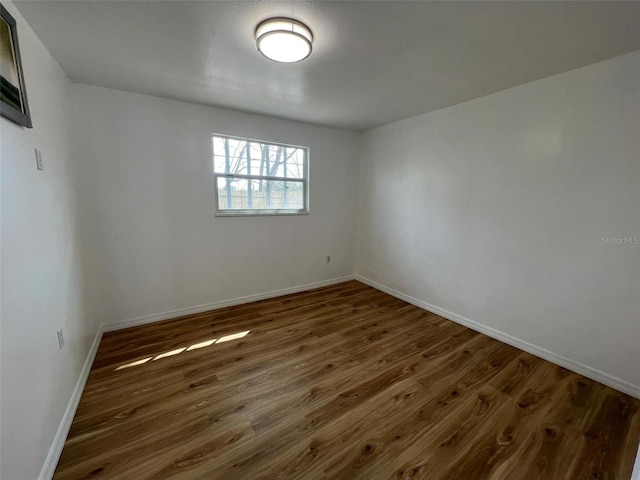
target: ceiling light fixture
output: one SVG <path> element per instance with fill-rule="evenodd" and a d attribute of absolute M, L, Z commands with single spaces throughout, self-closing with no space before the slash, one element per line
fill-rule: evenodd
<path fill-rule="evenodd" d="M 266 57 L 274 61 L 284 63 L 291 63 L 298 62 L 308 57 L 312 50 L 313 35 L 307 26 L 296 20 L 288 18 L 273 18 L 264 21 L 257 26 L 255 32 L 257 49 Z"/>

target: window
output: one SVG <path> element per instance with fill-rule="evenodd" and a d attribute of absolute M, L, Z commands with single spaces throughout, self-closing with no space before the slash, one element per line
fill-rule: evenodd
<path fill-rule="evenodd" d="M 308 148 L 219 135 L 213 135 L 213 151 L 214 179 L 216 198 L 216 215 L 223 216 L 273 214 L 271 215 L 308 214 Z"/>

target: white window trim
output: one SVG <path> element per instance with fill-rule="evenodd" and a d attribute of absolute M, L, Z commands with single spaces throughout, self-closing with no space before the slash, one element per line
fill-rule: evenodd
<path fill-rule="evenodd" d="M 275 216 L 286 216 L 309 215 L 309 147 L 262 140 L 258 139 L 214 133 L 211 136 L 211 158 L 213 170 L 215 206 L 215 217 L 221 217 Z M 219 173 L 215 172 L 215 168 L 213 146 L 213 137 L 225 138 L 236 140 L 254 142 L 279 147 L 283 147 L 300 149 L 304 152 L 303 175 L 303 179 L 294 179 L 283 177 L 253 175 L 233 174 Z M 302 209 L 221 209 L 219 203 L 219 197 L 218 178 L 242 178 L 247 179 L 298 182 L 303 184 L 303 200 L 304 204 Z"/>

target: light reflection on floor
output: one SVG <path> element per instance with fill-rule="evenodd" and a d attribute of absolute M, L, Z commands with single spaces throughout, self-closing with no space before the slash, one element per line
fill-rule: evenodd
<path fill-rule="evenodd" d="M 244 331 L 224 336 L 218 339 L 212 339 L 196 343 L 189 346 L 182 347 L 158 354 L 158 355 L 141 359 L 122 365 L 114 370 L 117 371 L 128 368 L 144 364 L 150 361 L 155 361 L 164 358 L 180 354 L 186 351 L 190 351 L 211 346 L 212 345 L 238 339 L 245 337 L 251 331 Z"/>

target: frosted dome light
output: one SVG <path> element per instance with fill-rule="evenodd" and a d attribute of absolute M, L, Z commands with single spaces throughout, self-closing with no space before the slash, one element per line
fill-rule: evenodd
<path fill-rule="evenodd" d="M 266 20 L 258 25 L 255 32 L 257 49 L 266 57 L 274 61 L 284 63 L 291 63 L 298 62 L 308 57 L 312 50 L 312 45 L 313 37 L 309 28 L 305 25 L 295 20 L 287 18 L 275 18 Z"/>

